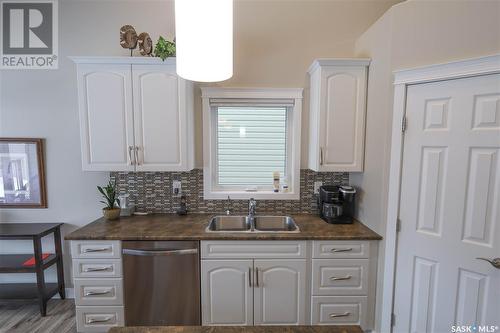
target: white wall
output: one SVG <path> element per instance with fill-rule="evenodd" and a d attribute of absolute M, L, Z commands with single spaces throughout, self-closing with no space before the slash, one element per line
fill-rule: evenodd
<path fill-rule="evenodd" d="M 59 34 L 60 56 L 59 69 L 52 71 L 0 71 L 0 136 L 42 137 L 46 139 L 46 171 L 49 209 L 0 209 L 0 222 L 65 222 L 64 234 L 86 224 L 101 215 L 95 186 L 106 182 L 109 174 L 101 172 L 81 172 L 75 65 L 66 57 L 77 55 L 127 55 L 128 51 L 121 49 L 119 45 L 119 28 L 125 24 L 132 24 L 140 32 L 147 30 L 155 41 L 160 33 L 171 39 L 174 34 L 173 1 L 122 1 L 60 0 L 59 5 Z M 392 5 L 400 0 L 374 1 L 359 1 L 341 0 L 337 1 L 293 0 L 259 1 L 235 1 L 235 76 L 221 86 L 308 87 L 306 70 L 315 57 L 353 57 L 355 39 Z M 198 166 L 202 165 L 201 109 L 198 92 L 196 106 L 196 153 Z M 1 241 L 0 252 L 21 252 L 32 251 L 29 243 L 14 243 Z M 306 98 L 304 112 L 303 137 L 307 139 L 307 110 L 308 102 Z M 0 275 L 0 281 L 31 278 L 26 275 L 19 277 Z M 66 281 L 70 281 L 70 261 L 65 257 Z M 216 52 L 218 46 L 214 37 L 214 49 L 206 52 Z M 49 278 L 53 280 L 55 275 L 51 272 Z M 68 253 L 68 243 L 63 249 Z"/>
<path fill-rule="evenodd" d="M 500 1 L 472 0 L 410 0 L 393 6 L 356 41 L 356 56 L 372 58 L 369 75 L 368 116 L 366 134 L 365 173 L 351 175 L 351 181 L 362 189 L 358 211 L 360 219 L 384 237 L 386 233 L 386 217 L 389 171 L 393 89 L 392 83 L 394 70 L 414 67 L 500 53 Z M 377 301 L 377 325 L 380 325 L 381 298 L 384 275 L 384 241 L 382 241 L 379 262 Z"/>
<path fill-rule="evenodd" d="M 133 24 L 142 31 L 151 31 L 155 37 L 160 32 L 170 37 L 173 30 L 172 20 L 150 19 L 156 13 L 169 13 L 173 7 L 171 3 L 154 1 L 142 6 L 137 2 L 124 2 L 60 1 L 59 12 L 60 49 L 59 70 L 1 71 L 0 137 L 38 137 L 45 138 L 46 158 L 46 178 L 49 209 L 0 209 L 0 222 L 65 222 L 63 233 L 74 230 L 76 226 L 83 226 L 101 215 L 96 188 L 97 184 L 105 184 L 108 179 L 108 173 L 100 172 L 82 172 L 81 166 L 75 65 L 67 57 L 73 55 L 125 55 L 126 51 L 120 48 L 118 42 L 120 26 L 127 23 Z M 16 252 L 31 251 L 31 242 L 0 241 L 0 252 Z M 1 274 L 0 281 L 17 279 L 28 280 L 33 277 L 25 274 L 16 276 Z M 67 282 L 70 276 L 70 262 L 65 259 L 65 273 Z M 44 250 L 53 251 L 51 239 L 47 239 Z M 53 268 L 47 276 L 52 280 L 56 279 Z M 67 241 L 63 249 L 69 253 Z"/>

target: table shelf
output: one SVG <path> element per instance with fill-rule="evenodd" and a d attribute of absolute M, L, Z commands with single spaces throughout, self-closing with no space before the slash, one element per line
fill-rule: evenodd
<path fill-rule="evenodd" d="M 21 299 L 25 300 L 32 299 L 37 299 L 39 296 L 39 292 L 38 287 L 36 283 L 8 283 L 4 284 L 0 284 L 0 299 L 5 300 Z M 58 293 L 59 289 L 58 283 L 45 283 L 45 298 L 48 299 L 52 298 L 56 294 Z"/>
<path fill-rule="evenodd" d="M 0 223 L 0 240 L 31 240 L 33 243 L 33 253 L 27 254 L 0 254 L 0 273 L 35 273 L 37 283 L 8 283 L 0 284 L 0 300 L 9 299 L 38 299 L 41 316 L 46 316 L 47 301 L 58 293 L 63 300 L 65 296 L 64 276 L 62 255 L 61 228 L 61 223 Z M 55 254 L 50 254 L 47 258 L 43 259 L 42 242 L 42 238 L 52 233 L 54 237 Z M 49 283 L 45 282 L 44 270 L 54 265 L 57 267 L 57 283 Z M 35 264 L 30 266 L 24 266 L 23 263 L 34 257 Z"/>
<path fill-rule="evenodd" d="M 36 273 L 36 267 L 34 264 L 30 266 L 24 266 L 23 263 L 29 259 L 34 257 L 33 254 L 0 254 L 0 273 Z M 58 258 L 56 254 L 51 254 L 43 261 L 42 268 L 44 270 L 48 268 L 57 262 Z"/>

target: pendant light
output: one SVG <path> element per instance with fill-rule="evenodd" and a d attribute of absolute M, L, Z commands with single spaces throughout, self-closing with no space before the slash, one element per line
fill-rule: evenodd
<path fill-rule="evenodd" d="M 233 0 L 175 0 L 176 49 L 176 58 L 177 74 L 183 78 L 188 80 L 202 82 L 215 82 L 227 80 L 233 76 Z"/>

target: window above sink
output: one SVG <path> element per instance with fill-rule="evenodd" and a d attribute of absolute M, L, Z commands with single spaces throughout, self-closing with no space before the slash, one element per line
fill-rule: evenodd
<path fill-rule="evenodd" d="M 225 199 L 229 196 L 234 199 L 269 199 L 282 200 L 299 199 L 300 191 L 300 131 L 302 100 L 302 89 L 287 88 L 283 89 L 265 88 L 260 89 L 240 88 L 217 88 L 208 87 L 202 88 L 203 110 L 204 154 L 204 199 Z M 273 189 L 273 175 L 276 171 L 280 174 L 280 191 L 276 193 Z M 289 187 L 287 191 L 282 190 L 283 183 Z"/>
<path fill-rule="evenodd" d="M 215 106 L 216 126 L 216 157 L 215 184 L 219 189 L 244 189 L 249 186 L 255 186 L 262 190 L 272 190 L 272 176 L 274 171 L 280 172 L 281 177 L 280 181 L 288 183 L 287 160 L 289 156 L 287 141 L 287 120 L 288 106 Z"/>

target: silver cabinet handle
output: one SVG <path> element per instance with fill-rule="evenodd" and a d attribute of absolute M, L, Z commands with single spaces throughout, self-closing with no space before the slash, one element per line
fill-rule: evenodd
<path fill-rule="evenodd" d="M 331 281 L 335 281 L 348 280 L 352 278 L 352 276 L 350 275 L 346 275 L 348 276 L 340 277 L 330 277 L 330 279 Z"/>
<path fill-rule="evenodd" d="M 134 149 L 135 153 L 135 160 L 137 165 L 141 165 L 141 163 L 139 157 L 139 147 L 137 146 L 136 145 Z"/>
<path fill-rule="evenodd" d="M 86 322 L 87 322 L 87 324 L 101 323 L 105 323 L 110 321 L 113 317 L 107 317 L 105 318 L 100 319 L 94 318 L 88 318 Z"/>
<path fill-rule="evenodd" d="M 341 314 L 337 313 L 334 313 L 330 314 L 330 318 L 346 317 L 350 315 L 352 313 L 348 312 L 345 312 Z"/>
<path fill-rule="evenodd" d="M 489 260 L 491 259 L 483 258 L 477 258 L 475 259 L 486 261 L 490 263 L 491 265 L 497 269 L 500 269 L 500 258 L 496 258 Z"/>
<path fill-rule="evenodd" d="M 163 256 L 180 255 L 197 254 L 199 250 L 195 248 L 193 249 L 168 250 L 141 249 L 124 249 L 123 248 L 122 253 L 127 255 L 144 256 Z"/>
<path fill-rule="evenodd" d="M 84 269 L 84 272 L 92 272 L 107 271 L 112 269 L 112 266 L 107 266 L 103 267 L 89 267 Z"/>
<path fill-rule="evenodd" d="M 248 271 L 249 279 L 249 287 L 252 287 L 252 268 L 249 267 Z"/>
<path fill-rule="evenodd" d="M 134 147 L 132 146 L 128 146 L 128 151 L 130 163 L 130 165 L 134 165 L 135 163 L 133 156 L 132 158 L 132 153 L 134 149 Z"/>
<path fill-rule="evenodd" d="M 87 248 L 83 250 L 83 253 L 89 253 L 100 252 L 109 251 L 112 249 L 109 247 L 104 247 L 102 248 Z"/>
<path fill-rule="evenodd" d="M 108 290 L 106 291 L 89 291 L 84 293 L 84 296 L 90 296 L 105 295 L 110 293 L 111 291 L 112 290 Z"/>
<path fill-rule="evenodd" d="M 259 287 L 259 271 L 258 267 L 255 268 L 256 278 L 256 287 Z"/>
<path fill-rule="evenodd" d="M 352 248 L 345 248 L 341 249 L 335 248 L 333 248 L 329 251 L 333 253 L 345 252 L 349 252 L 353 250 Z"/>
<path fill-rule="evenodd" d="M 320 147 L 320 165 L 323 165 L 323 149 L 324 148 Z"/>

